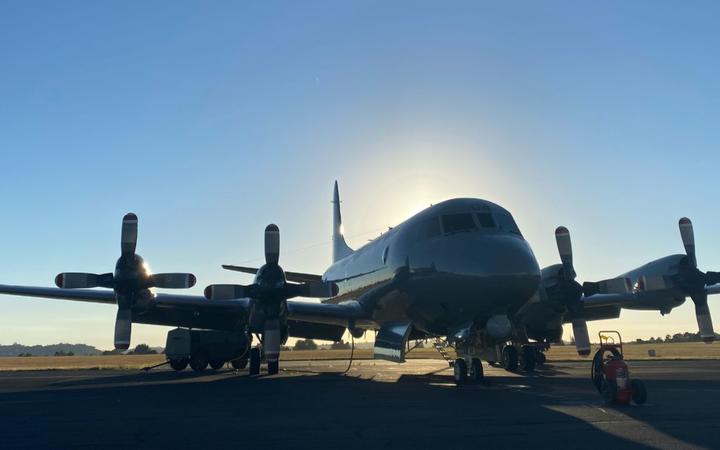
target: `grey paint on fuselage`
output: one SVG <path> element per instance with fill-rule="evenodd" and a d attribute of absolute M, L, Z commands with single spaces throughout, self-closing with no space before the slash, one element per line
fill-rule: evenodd
<path fill-rule="evenodd" d="M 668 313 L 674 308 L 683 304 L 686 300 L 684 292 L 674 286 L 673 279 L 678 273 L 680 265 L 688 257 L 683 254 L 676 254 L 660 258 L 623 274 L 618 277 L 630 278 L 636 297 L 635 301 L 623 305 L 623 308 L 638 310 L 659 310 L 664 314 Z M 655 289 L 646 291 L 643 287 L 641 281 L 643 277 L 648 277 L 663 281 L 665 288 Z"/>
<path fill-rule="evenodd" d="M 363 299 L 364 295 L 391 284 L 403 270 L 409 274 L 402 284 L 386 292 L 372 306 L 373 321 L 380 327 L 383 323 L 410 320 L 418 331 L 446 336 L 467 323 L 483 324 L 490 316 L 511 314 L 525 304 L 537 290 L 540 280 L 540 269 L 531 248 L 521 235 L 508 211 L 493 203 L 477 199 L 453 199 L 429 207 L 332 265 L 323 275 L 322 279 L 337 282 L 340 294 L 332 302 L 353 299 Z M 440 217 L 454 214 L 473 214 L 475 228 L 465 231 L 447 232 Z M 496 226 L 482 226 L 476 214 L 490 214 Z"/>

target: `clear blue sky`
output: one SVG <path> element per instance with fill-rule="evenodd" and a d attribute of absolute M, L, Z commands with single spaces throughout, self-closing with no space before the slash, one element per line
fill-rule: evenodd
<path fill-rule="evenodd" d="M 211 282 L 248 281 L 245 277 L 220 270 L 220 263 L 260 262 L 263 226 L 275 221 L 282 229 L 282 262 L 286 269 L 321 273 L 329 262 L 330 200 L 333 179 L 340 180 L 346 232 L 354 247 L 433 202 L 466 195 L 496 201 L 512 211 L 543 266 L 558 262 L 552 230 L 560 223 L 573 233 L 576 267 L 582 281 L 611 277 L 656 257 L 683 251 L 676 220 L 685 214 L 694 220 L 701 268 L 720 270 L 720 216 L 717 169 L 720 158 L 720 8 L 716 2 L 513 2 L 512 8 L 493 2 L 45 2 L 5 1 L 0 4 L 0 192 L 2 201 L 0 283 L 51 285 L 57 271 L 111 271 L 118 254 L 121 215 L 131 210 L 140 216 L 139 251 L 156 271 L 192 271 L 200 277 L 195 293 Z M 0 343 L 84 342 L 111 348 L 114 307 L 48 300 L 1 297 Z M 690 301 L 666 318 L 656 313 L 623 313 L 622 319 L 598 326 L 620 328 L 628 338 L 697 329 Z M 163 344 L 165 328 L 135 326 L 133 343 Z M 720 329 L 720 299 L 711 298 L 712 312 Z"/>

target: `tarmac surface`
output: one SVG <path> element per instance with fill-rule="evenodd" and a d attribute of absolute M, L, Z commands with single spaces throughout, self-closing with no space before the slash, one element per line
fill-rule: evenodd
<path fill-rule="evenodd" d="M 563 448 L 641 449 L 720 448 L 720 361 L 639 361 L 630 363 L 631 375 L 646 382 L 649 402 L 641 406 L 605 406 L 589 379 L 589 362 L 551 363 L 533 374 L 511 373 L 485 365 L 486 382 L 455 386 L 446 363 L 436 360 L 414 360 L 402 365 L 370 360 L 356 361 L 347 375 L 338 374 L 347 367 L 347 361 L 287 362 L 280 375 L 249 377 L 246 371 L 173 372 L 163 368 L 149 373 L 113 370 L 0 372 L 0 448 L 179 448 L 292 449 L 296 448 L 369 449 L 392 448 L 430 449 Z"/>

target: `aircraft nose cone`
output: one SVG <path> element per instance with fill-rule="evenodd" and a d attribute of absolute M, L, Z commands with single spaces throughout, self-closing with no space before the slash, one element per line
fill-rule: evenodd
<path fill-rule="evenodd" d="M 512 236 L 502 235 L 484 236 L 468 235 L 449 236 L 443 250 L 435 262 L 438 271 L 468 276 L 517 276 L 535 278 L 540 278 L 540 269 L 533 253 L 526 241 Z"/>

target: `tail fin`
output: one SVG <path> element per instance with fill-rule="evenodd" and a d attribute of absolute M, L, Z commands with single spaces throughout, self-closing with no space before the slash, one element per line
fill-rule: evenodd
<path fill-rule="evenodd" d="M 333 250 L 332 257 L 333 263 L 352 254 L 353 250 L 346 244 L 343 234 L 338 185 L 337 181 L 335 181 L 333 199 L 333 235 L 332 239 L 333 245 Z"/>

